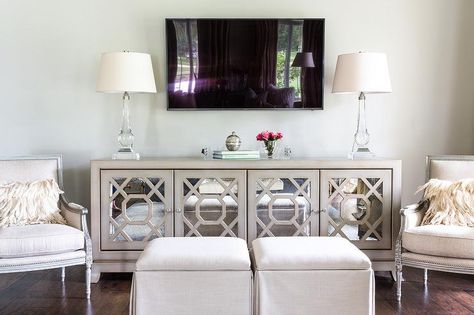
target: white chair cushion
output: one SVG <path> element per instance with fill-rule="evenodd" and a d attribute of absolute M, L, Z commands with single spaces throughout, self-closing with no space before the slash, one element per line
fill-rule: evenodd
<path fill-rule="evenodd" d="M 474 227 L 468 227 L 444 225 L 424 225 L 410 228 L 403 232 L 402 239 L 402 243 L 404 248 L 411 252 L 422 254 L 447 257 L 474 259 Z"/>
<path fill-rule="evenodd" d="M 170 238 L 166 237 L 152 240 L 147 245 L 136 263 L 136 271 L 163 270 L 178 270 L 182 271 L 191 270 L 250 270 L 250 260 L 246 243 L 243 239 L 228 237 L 180 237 Z"/>
<path fill-rule="evenodd" d="M 56 224 L 36 224 L 38 225 L 16 226 L 4 228 L 0 228 L 0 258 L 9 258 L 35 256 L 49 255 L 84 249 L 84 236 L 83 232 L 75 228 L 66 225 Z"/>
<path fill-rule="evenodd" d="M 254 257 L 257 270 L 366 270 L 371 268 L 371 263 L 369 258 L 353 244 L 345 239 L 337 237 L 269 237 L 265 238 L 258 238 L 252 242 Z"/>

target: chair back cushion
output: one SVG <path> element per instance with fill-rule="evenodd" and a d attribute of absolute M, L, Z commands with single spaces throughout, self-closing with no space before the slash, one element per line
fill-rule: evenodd
<path fill-rule="evenodd" d="M 38 180 L 53 179 L 57 182 L 60 188 L 62 188 L 61 160 L 61 156 L 40 157 L 30 156 L 32 157 L 20 158 L 0 158 L 0 183 L 7 183 L 16 181 L 21 182 L 25 182 Z"/>
<path fill-rule="evenodd" d="M 432 179 L 437 179 L 455 181 L 467 178 L 474 178 L 474 156 L 443 156 L 439 157 L 428 157 L 428 169 L 427 180 Z"/>

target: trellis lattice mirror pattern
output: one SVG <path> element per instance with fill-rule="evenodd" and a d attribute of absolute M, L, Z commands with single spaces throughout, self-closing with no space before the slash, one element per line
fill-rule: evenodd
<path fill-rule="evenodd" d="M 307 236 L 319 234 L 317 205 L 318 193 L 317 177 L 316 173 L 306 172 L 306 175 L 300 177 L 298 173 L 291 176 L 284 174 L 277 174 L 278 176 L 272 172 L 262 171 L 251 173 L 249 178 L 250 184 L 249 195 L 249 240 L 259 237 L 288 236 Z"/>
<path fill-rule="evenodd" d="M 377 270 L 395 270 L 395 232 L 399 231 L 399 210 L 401 206 L 401 161 L 380 159 L 355 161 L 342 159 L 327 160 L 297 159 L 274 161 L 241 161 L 237 164 L 199 159 L 145 159 L 138 161 L 97 160 L 91 161 L 91 218 L 94 260 L 93 273 L 97 281 L 100 273 L 111 271 L 133 271 L 133 262 L 150 240 L 160 237 L 189 237 L 212 236 L 237 237 L 246 240 L 250 249 L 256 237 L 293 236 L 297 237 L 316 236 L 327 236 L 347 238 L 370 258 Z"/>
<path fill-rule="evenodd" d="M 183 183 L 183 189 L 185 192 L 185 200 L 183 212 L 184 230 L 185 236 L 232 236 L 236 237 L 238 234 L 238 185 L 236 179 L 228 178 L 186 178 Z"/>
<path fill-rule="evenodd" d="M 164 181 L 159 178 L 131 178 L 117 177 L 111 179 L 110 194 L 110 235 L 113 240 L 120 241 L 148 241 L 154 238 L 164 236 L 165 232 L 164 227 L 164 217 L 165 211 L 164 194 Z"/>
<path fill-rule="evenodd" d="M 194 176 L 191 172 L 181 171 L 177 176 L 176 184 L 178 189 L 177 193 L 176 236 L 225 236 L 246 238 L 245 219 L 245 174 L 241 171 L 216 172 L 216 174 L 205 177 L 199 176 Z"/>
<path fill-rule="evenodd" d="M 369 249 L 372 245 L 368 244 L 376 242 L 389 244 L 391 237 L 391 222 L 389 214 L 387 210 L 390 206 L 390 187 L 389 174 L 384 174 L 382 170 L 379 175 L 384 175 L 373 177 L 349 176 L 339 177 L 337 176 L 329 177 L 326 183 L 328 191 L 327 208 L 324 220 L 327 226 L 323 231 L 329 236 L 337 236 L 346 238 L 357 243 L 361 243 L 366 244 Z"/>
<path fill-rule="evenodd" d="M 181 19 L 166 19 L 167 52 L 168 110 L 233 109 L 323 109 L 323 101 L 324 19 L 223 19 L 179 18 Z M 309 53 L 306 62 L 298 61 L 297 52 Z"/>

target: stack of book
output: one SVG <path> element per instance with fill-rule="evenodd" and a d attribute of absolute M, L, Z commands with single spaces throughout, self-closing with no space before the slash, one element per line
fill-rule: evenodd
<path fill-rule="evenodd" d="M 213 154 L 213 159 L 234 160 L 244 160 L 259 159 L 260 155 L 259 151 L 245 150 L 242 150 L 238 151 L 214 151 Z"/>

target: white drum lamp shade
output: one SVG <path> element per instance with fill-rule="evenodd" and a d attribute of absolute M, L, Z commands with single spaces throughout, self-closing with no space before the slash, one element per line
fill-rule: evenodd
<path fill-rule="evenodd" d="M 388 93 L 392 91 L 386 55 L 382 53 L 364 53 L 354 53 L 339 55 L 337 61 L 332 93 L 358 93 L 362 92 L 366 94 L 373 93 Z"/>
<path fill-rule="evenodd" d="M 100 92 L 113 93 L 121 93 L 125 92 L 134 93 L 156 93 L 156 88 L 151 59 L 150 55 L 145 53 L 127 52 L 113 52 L 102 54 L 99 71 L 96 90 Z"/>

